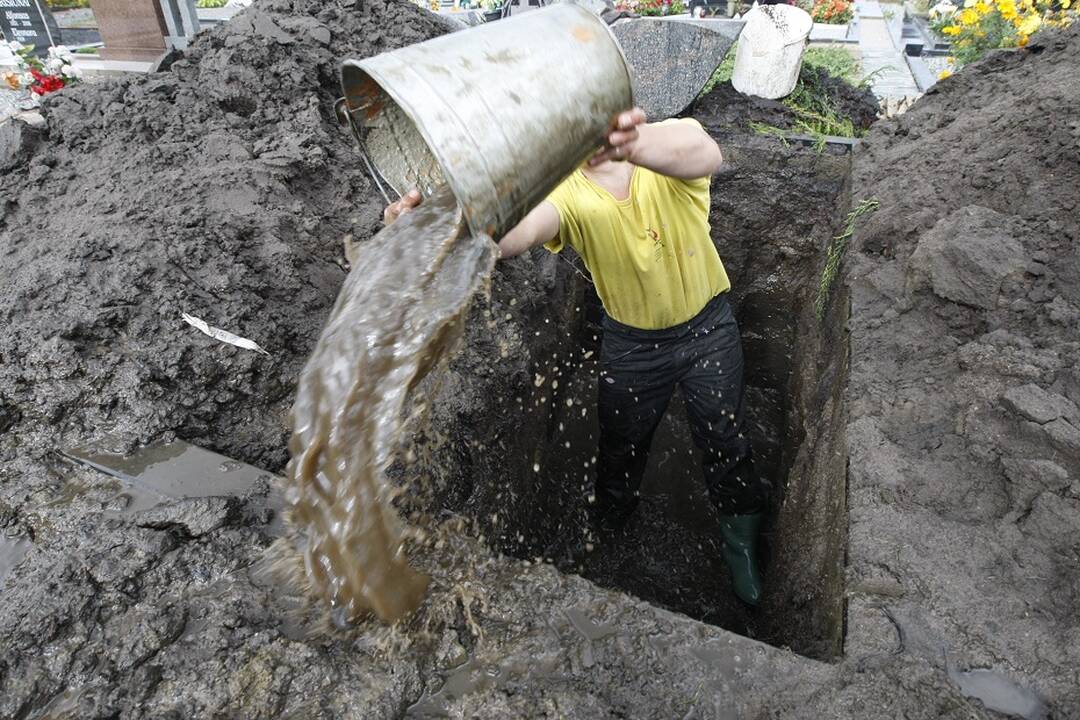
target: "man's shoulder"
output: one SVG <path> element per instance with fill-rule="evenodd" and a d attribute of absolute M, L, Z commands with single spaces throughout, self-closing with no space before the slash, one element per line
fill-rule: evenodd
<path fill-rule="evenodd" d="M 576 168 L 572 173 L 562 180 L 549 194 L 546 199 L 557 207 L 561 211 L 569 207 L 580 189 L 582 180 L 580 170 Z"/>

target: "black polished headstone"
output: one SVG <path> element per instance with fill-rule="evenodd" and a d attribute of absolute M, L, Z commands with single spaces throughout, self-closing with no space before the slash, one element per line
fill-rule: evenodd
<path fill-rule="evenodd" d="M 50 47 L 61 43 L 59 27 L 43 0 L 0 0 L 0 31 L 6 40 L 34 46 L 34 54 L 40 57 L 45 57 Z"/>

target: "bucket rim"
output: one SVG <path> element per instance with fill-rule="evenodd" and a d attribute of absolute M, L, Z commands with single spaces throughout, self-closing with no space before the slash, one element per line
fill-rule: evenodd
<path fill-rule="evenodd" d="M 793 5 L 781 4 L 767 6 L 780 10 L 782 14 L 797 18 L 799 22 L 806 25 L 805 33 L 801 33 L 783 42 L 780 47 L 786 47 L 806 41 L 813 29 L 814 22 L 812 16 L 803 9 Z M 746 34 L 748 40 L 752 40 L 755 34 L 753 30 L 754 23 L 747 19 L 752 13 L 766 18 L 770 15 L 764 11 L 763 6 L 759 5 L 748 12 L 743 16 L 746 23 L 739 35 Z"/>

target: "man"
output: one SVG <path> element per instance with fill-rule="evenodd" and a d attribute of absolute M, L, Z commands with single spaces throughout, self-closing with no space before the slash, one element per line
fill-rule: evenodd
<path fill-rule="evenodd" d="M 685 119 L 646 125 L 643 111 L 636 108 L 619 115 L 606 145 L 498 242 L 502 259 L 511 258 L 543 243 L 554 253 L 568 244 L 576 250 L 590 271 L 606 312 L 602 345 L 599 397 L 600 447 L 593 519 L 602 530 L 620 529 L 635 508 L 652 438 L 676 386 L 682 390 L 695 443 L 704 452 L 704 472 L 710 497 L 720 513 L 725 555 L 737 596 L 749 605 L 759 604 L 762 589 L 755 551 L 760 521 L 767 502 L 768 484 L 752 471 L 750 444 L 743 431 L 743 362 L 739 332 L 726 296 L 731 286 L 711 237 L 708 220 L 710 178 L 723 162 L 720 148 L 695 120 Z M 387 208 L 383 218 L 388 224 L 421 201 L 415 190 Z"/>

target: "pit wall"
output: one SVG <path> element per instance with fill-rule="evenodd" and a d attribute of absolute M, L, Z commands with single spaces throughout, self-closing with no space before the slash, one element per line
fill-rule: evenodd
<path fill-rule="evenodd" d="M 718 175 L 712 185 L 712 232 L 733 283 L 731 299 L 742 330 L 746 362 L 748 416 L 759 469 L 773 482 L 775 503 L 766 535 L 768 595 L 763 609 L 750 614 L 732 598 L 716 540 L 718 532 L 703 491 L 698 454 L 692 443 L 680 399 L 676 397 L 656 437 L 643 489 L 643 502 L 631 529 L 638 545 L 600 549 L 582 559 L 585 502 L 594 469 L 589 464 L 596 451 L 595 364 L 600 338 L 591 290 L 576 258 L 550 256 L 545 250 L 498 266 L 490 295 L 474 306 L 462 351 L 424 386 L 430 399 L 413 446 L 418 461 L 407 470 L 416 490 L 410 506 L 418 512 L 466 514 L 493 548 L 521 557 L 550 559 L 563 569 L 688 615 L 816 657 L 829 658 L 839 654 L 843 624 L 843 574 L 846 531 L 843 385 L 847 374 L 846 299 L 838 282 L 823 323 L 816 319 L 813 306 L 830 239 L 838 233 L 848 204 L 849 156 L 784 148 L 773 141 L 717 134 L 732 170 Z"/>
<path fill-rule="evenodd" d="M 775 141 L 757 140 L 747 143 L 717 135 L 733 170 L 713 184 L 712 214 L 713 236 L 733 280 L 732 298 L 743 337 L 746 366 L 748 413 L 759 468 L 773 481 L 773 523 L 766 531 L 768 563 L 766 600 L 754 622 L 760 639 L 820 659 L 835 658 L 842 650 L 844 618 L 844 572 L 847 527 L 846 498 L 846 406 L 843 393 L 848 374 L 847 297 L 842 281 L 834 281 L 823 318 L 819 320 L 814 307 L 831 239 L 840 233 L 850 205 L 850 155 L 840 148 L 828 148 L 820 154 L 812 150 L 777 147 Z"/>

